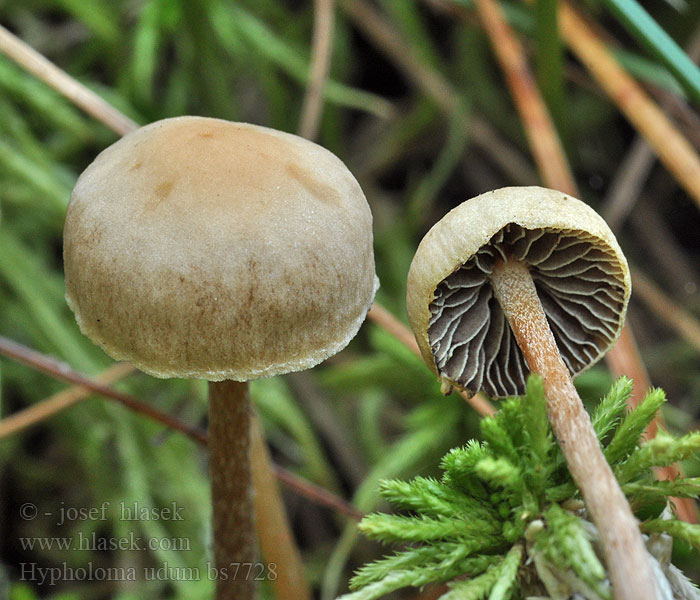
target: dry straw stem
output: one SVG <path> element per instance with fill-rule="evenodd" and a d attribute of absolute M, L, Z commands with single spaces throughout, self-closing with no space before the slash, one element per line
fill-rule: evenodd
<path fill-rule="evenodd" d="M 76 404 L 92 395 L 93 391 L 86 387 L 74 386 L 57 393 L 40 402 L 0 420 L 0 439 L 17 433 L 22 430 L 37 424 Z M 100 384 L 110 385 L 134 372 L 135 368 L 128 363 L 115 363 L 93 379 Z"/>
<path fill-rule="evenodd" d="M 685 298 L 690 301 L 700 289 L 700 275 L 697 271 L 697 261 L 682 248 L 675 238 L 674 233 L 669 225 L 650 200 L 638 204 L 630 215 L 630 223 L 632 227 L 632 234 L 636 240 L 638 247 L 647 249 L 650 258 L 646 263 L 645 272 L 653 272 L 657 275 L 659 284 L 663 289 L 675 291 L 674 296 L 678 299 Z M 674 186 L 674 182 L 668 181 L 669 186 Z"/>
<path fill-rule="evenodd" d="M 302 108 L 302 113 L 298 135 L 312 140 L 316 138 L 322 113 L 323 103 L 323 92 L 328 76 L 331 60 L 334 23 L 334 0 L 314 0 L 314 28 L 312 44 L 310 76 Z"/>
<path fill-rule="evenodd" d="M 96 94 L 67 74 L 5 28 L 0 25 L 0 52 L 8 57 L 74 103 L 90 115 L 117 133 L 123 135 L 138 127 L 136 123 L 124 115 Z"/>
<path fill-rule="evenodd" d="M 618 231 L 633 209 L 642 191 L 647 177 L 655 161 L 655 156 L 651 147 L 643 138 L 639 137 L 634 140 L 631 148 L 626 155 L 609 187 L 601 212 L 613 231 Z"/>
<path fill-rule="evenodd" d="M 534 158 L 543 180 L 547 186 L 574 196 L 578 196 L 575 183 L 559 138 L 545 103 L 539 92 L 529 69 L 522 46 L 505 19 L 496 0 L 476 0 L 476 5 L 482 24 L 490 39 L 493 50 L 501 66 L 520 117 Z"/>
<path fill-rule="evenodd" d="M 444 113 L 451 114 L 457 109 L 460 103 L 459 95 L 453 86 L 438 72 L 420 58 L 414 49 L 381 13 L 365 0 L 342 0 L 340 5 L 369 40 L 394 63 L 397 68 L 426 96 L 432 100 Z M 513 181 L 521 185 L 533 184 L 538 180 L 529 163 L 507 142 L 499 136 L 490 124 L 476 116 L 472 115 L 466 122 L 467 132 L 476 145 Z"/>
<path fill-rule="evenodd" d="M 367 316 L 372 321 L 397 339 L 422 360 L 422 357 L 417 343 L 413 334 L 409 328 L 400 321 L 386 309 L 375 302 L 372 306 Z M 470 396 L 466 391 L 461 390 L 456 392 L 461 396 L 482 416 L 489 416 L 495 414 L 496 409 L 485 396 L 481 393 Z"/>
<path fill-rule="evenodd" d="M 654 149 L 659 158 L 690 196 L 700 205 L 700 159 L 692 146 L 637 83 L 617 62 L 588 24 L 567 3 L 561 3 L 559 16 L 562 36 L 571 49 L 585 65 L 595 79 L 632 124 Z"/>

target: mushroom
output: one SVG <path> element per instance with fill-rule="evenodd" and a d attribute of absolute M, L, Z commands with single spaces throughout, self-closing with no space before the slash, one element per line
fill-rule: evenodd
<path fill-rule="evenodd" d="M 603 454 L 587 413 L 571 379 L 601 358 L 618 337 L 623 324 L 631 287 L 628 267 L 622 251 L 604 220 L 585 204 L 562 193 L 537 187 L 510 187 L 486 193 L 457 206 L 432 228 L 419 245 L 408 275 L 407 302 L 408 318 L 426 363 L 448 389 L 452 386 L 474 393 L 482 390 L 494 397 L 524 394 L 527 374 L 531 371 L 543 376 L 549 420 L 576 484 L 602 537 L 615 594 L 618 599 L 640 600 L 656 598 L 650 563 L 635 518 Z"/>
<path fill-rule="evenodd" d="M 246 381 L 310 368 L 344 348 L 359 330 L 377 290 L 372 244 L 372 217 L 364 195 L 346 166 L 328 150 L 299 137 L 262 127 L 202 117 L 180 117 L 159 121 L 130 133 L 102 152 L 77 180 L 67 212 L 64 233 L 66 298 L 82 331 L 116 360 L 126 360 L 155 377 L 203 378 L 209 381 L 210 469 L 212 484 L 214 551 L 218 571 L 217 598 L 251 599 L 255 584 L 242 564 L 255 562 L 249 457 L 250 409 Z"/>

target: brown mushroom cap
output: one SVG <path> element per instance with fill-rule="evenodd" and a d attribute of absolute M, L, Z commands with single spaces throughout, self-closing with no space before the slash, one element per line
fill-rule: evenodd
<path fill-rule="evenodd" d="M 242 381 L 309 368 L 345 347 L 362 324 L 377 289 L 372 246 L 372 217 L 364 195 L 346 166 L 329 151 L 300 137 L 257 126 L 201 117 L 180 117 L 156 122 L 129 134 L 102 152 L 79 178 L 71 197 L 64 230 L 64 254 L 67 300 L 83 332 L 115 359 L 129 360 L 139 368 L 158 377 L 196 377 L 215 381 L 227 379 Z"/>
<path fill-rule="evenodd" d="M 496 259 L 508 256 L 527 263 L 562 357 L 573 376 L 598 361 L 617 339 L 623 324 L 631 287 L 627 263 L 612 233 L 602 218 L 583 202 L 559 192 L 537 187 L 501 189 L 478 196 L 456 207 L 430 230 L 419 245 L 408 275 L 407 307 L 409 320 L 425 361 L 443 380 L 474 393 L 482 390 L 494 397 L 523 394 L 529 369 L 494 296 L 489 277 Z"/>

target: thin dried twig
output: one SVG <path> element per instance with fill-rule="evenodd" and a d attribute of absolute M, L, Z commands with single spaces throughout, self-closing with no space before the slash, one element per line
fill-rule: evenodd
<path fill-rule="evenodd" d="M 300 495 L 332 510 L 358 521 L 364 517 L 364 513 L 358 510 L 351 504 L 329 491 L 308 481 L 292 472 L 272 462 L 273 470 L 277 478 Z"/>
<path fill-rule="evenodd" d="M 126 363 L 119 363 L 99 375 L 94 379 L 73 370 L 67 364 L 42 354 L 6 338 L 0 336 L 0 354 L 18 361 L 58 379 L 75 383 L 75 387 L 70 388 L 60 393 L 68 396 L 83 395 L 86 389 L 88 395 L 94 393 L 120 402 L 135 412 L 160 423 L 171 429 L 183 433 L 199 445 L 207 446 L 208 436 L 203 432 L 159 411 L 129 395 L 115 391 L 105 385 L 108 379 L 114 379 L 118 373 L 126 374 L 127 370 L 135 369 Z M 276 477 L 300 495 L 328 508 L 357 520 L 361 519 L 363 515 L 350 504 L 328 491 L 273 463 L 269 466 Z M 0 438 L 18 433 L 24 429 L 39 422 L 36 418 L 22 419 L 24 423 L 20 426 L 12 424 L 13 416 L 0 420 Z M 62 408 L 55 410 L 51 409 L 44 411 L 46 418 L 76 403 L 61 401 Z M 4 427 L 7 422 L 9 427 Z"/>
<path fill-rule="evenodd" d="M 623 328 L 615 347 L 615 352 L 609 352 L 606 358 L 612 373 L 627 375 L 634 383 L 634 391 L 628 402 L 630 408 L 635 408 L 643 399 L 650 385 L 643 385 L 639 382 L 648 382 L 649 378 L 643 363 L 638 359 L 639 355 L 637 344 L 629 328 Z M 692 498 L 672 498 L 678 518 L 690 523 L 698 523 L 698 509 Z M 665 467 L 653 469 L 658 480 L 672 480 L 684 475 L 679 464 L 673 464 Z M 661 412 L 657 414 L 646 430 L 647 439 L 653 439 L 659 428 L 665 428 Z"/>
<path fill-rule="evenodd" d="M 525 130 L 529 145 L 543 181 L 551 188 L 573 195 L 577 194 L 575 183 L 559 138 L 545 103 L 539 92 L 529 69 L 522 46 L 506 21 L 496 0 L 477 0 L 476 5 L 482 24 L 490 39 L 493 50 L 499 61 Z"/>
<path fill-rule="evenodd" d="M 314 29 L 312 47 L 310 76 L 302 108 L 302 115 L 298 135 L 312 140 L 316 138 L 318 132 L 323 106 L 323 92 L 328 76 L 331 60 L 334 23 L 334 0 L 314 0 Z"/>
<path fill-rule="evenodd" d="M 645 262 L 645 272 L 653 272 L 658 283 L 663 289 L 674 290 L 674 297 L 682 304 L 684 300 L 690 300 L 700 291 L 700 275 L 697 271 L 697 262 L 678 243 L 668 223 L 656 209 L 660 209 L 649 196 L 648 201 L 637 203 L 629 218 L 632 236 L 636 239 L 637 247 L 644 248 L 649 254 L 649 262 Z M 662 183 L 668 186 L 675 187 L 675 182 L 665 179 Z"/>
<path fill-rule="evenodd" d="M 368 313 L 367 317 L 380 327 L 389 333 L 415 354 L 417 357 L 422 357 L 417 343 L 410 329 L 383 306 L 375 302 L 371 307 Z"/>
<path fill-rule="evenodd" d="M 271 583 L 276 600 L 311 600 L 311 592 L 305 577 L 302 560 L 286 515 L 286 511 L 275 475 L 269 467 L 272 463 L 259 418 L 255 414 L 251 419 L 250 427 L 251 447 L 251 475 L 255 493 L 253 498 L 255 519 L 255 527 L 258 533 L 261 553 L 267 563 L 279 565 L 277 576 Z"/>
<path fill-rule="evenodd" d="M 0 52 L 18 64 L 82 109 L 88 114 L 120 135 L 124 135 L 138 127 L 136 123 L 116 109 L 91 90 L 57 67 L 47 59 L 5 28 L 0 25 Z"/>
<path fill-rule="evenodd" d="M 601 213 L 613 231 L 617 231 L 622 225 L 634 207 L 644 186 L 647 177 L 656 160 L 654 152 L 644 138 L 639 137 L 634 140 L 630 149 L 618 169 L 602 204 Z"/>
<path fill-rule="evenodd" d="M 0 420 L 0 439 L 12 435 L 41 422 L 70 407 L 92 395 L 93 391 L 86 387 L 74 386 L 59 392 L 44 400 Z M 95 381 L 108 386 L 134 372 L 135 368 L 128 363 L 116 363 L 95 377 Z"/>
<path fill-rule="evenodd" d="M 172 429 L 177 430 L 198 441 L 204 443 L 206 439 L 205 434 L 197 428 L 187 425 L 165 413 L 161 412 L 129 395 L 115 390 L 84 375 L 74 370 L 66 363 L 47 356 L 0 335 L 0 354 L 6 356 L 30 366 L 35 369 L 48 374 L 55 378 L 74 384 L 115 400 L 132 410 L 159 422 Z"/>

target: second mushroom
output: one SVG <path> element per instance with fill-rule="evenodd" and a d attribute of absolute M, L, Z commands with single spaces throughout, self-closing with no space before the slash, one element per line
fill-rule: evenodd
<path fill-rule="evenodd" d="M 601 536 L 616 599 L 651 600 L 657 597 L 649 559 L 636 520 L 602 452 L 589 418 L 571 378 L 599 360 L 616 340 L 623 325 L 630 289 L 629 270 L 622 251 L 604 220 L 582 202 L 558 192 L 537 187 L 499 189 L 474 198 L 455 208 L 431 229 L 420 244 L 408 274 L 407 314 L 426 363 L 440 378 L 445 390 L 453 386 L 474 393 L 483 391 L 494 397 L 524 394 L 527 375 L 532 371 L 543 376 L 549 419 L 571 473 Z"/>

